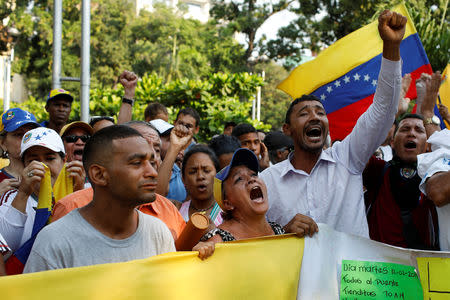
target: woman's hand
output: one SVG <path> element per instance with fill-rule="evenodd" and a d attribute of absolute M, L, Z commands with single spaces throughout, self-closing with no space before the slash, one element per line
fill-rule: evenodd
<path fill-rule="evenodd" d="M 6 192 L 12 189 L 18 189 L 20 184 L 20 180 L 15 178 L 10 178 L 12 179 L 4 179 L 0 184 L 0 195 L 2 195 Z"/>
<path fill-rule="evenodd" d="M 318 233 L 318 227 L 314 220 L 311 218 L 307 216 L 300 214 L 296 214 L 292 220 L 286 225 L 284 227 L 285 232 L 288 233 L 296 233 L 298 237 L 303 237 L 306 235 L 313 236 L 317 231 Z"/>
<path fill-rule="evenodd" d="M 34 190 L 44 177 L 45 171 L 44 165 L 40 162 L 36 161 L 32 161 L 28 166 L 24 168 L 22 172 L 20 185 L 19 188 L 19 192 L 25 194 L 23 195 L 30 196 L 34 192 L 39 192 Z"/>
<path fill-rule="evenodd" d="M 73 190 L 76 191 L 83 189 L 84 189 L 84 185 L 86 176 L 86 174 L 84 170 L 83 165 L 80 161 L 74 161 L 67 163 L 67 171 L 69 175 L 67 175 L 73 179 Z"/>
<path fill-rule="evenodd" d="M 34 192 L 39 193 L 39 186 L 41 182 L 44 177 L 45 171 L 44 165 L 40 162 L 36 161 L 32 161 L 28 166 L 23 169 L 21 176 L 21 181 L 19 187 L 18 192 L 11 204 L 15 208 L 21 212 L 26 214 L 26 207 L 29 196 Z"/>
<path fill-rule="evenodd" d="M 200 242 L 196 245 L 193 247 L 192 251 L 197 251 L 199 252 L 198 257 L 203 260 L 209 257 L 214 253 L 215 249 L 215 243 L 211 241 L 206 241 L 208 242 Z"/>

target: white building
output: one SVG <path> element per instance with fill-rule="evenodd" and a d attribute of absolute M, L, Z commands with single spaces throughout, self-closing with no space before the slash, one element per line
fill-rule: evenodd
<path fill-rule="evenodd" d="M 184 15 L 185 18 L 190 18 L 198 20 L 203 23 L 207 22 L 209 18 L 210 2 L 209 0 L 164 0 L 168 6 L 177 9 L 177 5 L 180 3 L 187 5 L 188 11 Z M 138 14 L 140 10 L 145 9 L 143 10 L 153 11 L 153 3 L 157 1 L 154 0 L 135 0 L 136 14 Z"/>

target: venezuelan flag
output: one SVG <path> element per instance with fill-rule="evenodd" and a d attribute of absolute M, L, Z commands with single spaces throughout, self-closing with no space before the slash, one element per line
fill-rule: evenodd
<path fill-rule="evenodd" d="M 448 64 L 443 73 L 443 81 L 440 88 L 439 92 L 442 103 L 443 104 L 448 108 L 450 109 L 450 64 Z M 450 124 L 446 123 L 447 127 L 448 129 L 450 125 Z"/>
<path fill-rule="evenodd" d="M 383 44 L 378 32 L 378 21 L 375 21 L 344 37 L 320 53 L 317 58 L 301 65 L 292 71 L 288 78 L 279 84 L 278 88 L 286 92 L 295 99 L 305 94 L 313 94 L 321 99 L 327 113 L 332 140 L 342 140 L 350 133 L 361 114 L 365 112 L 372 102 L 376 88 L 381 64 Z M 412 79 L 412 84 L 423 73 L 432 73 L 431 67 L 419 37 L 405 6 L 401 4 L 392 9 L 408 18 L 404 39 L 400 46 L 400 50 L 403 63 L 402 69 L 403 75 L 410 72 Z M 416 98 L 415 83 L 411 85 L 405 97 L 412 99 Z"/>

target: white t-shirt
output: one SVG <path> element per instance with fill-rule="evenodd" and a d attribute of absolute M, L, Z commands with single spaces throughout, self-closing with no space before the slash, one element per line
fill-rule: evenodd
<path fill-rule="evenodd" d="M 450 171 L 450 132 L 447 128 L 431 135 L 427 142 L 431 144 L 432 152 L 422 154 L 418 156 L 418 173 L 422 180 L 419 187 L 422 192 L 426 195 L 426 180 L 434 174 L 438 172 L 446 172 Z M 450 203 L 441 207 L 437 207 L 439 226 L 439 234 L 441 250 L 450 251 Z"/>
<path fill-rule="evenodd" d="M 4 193 L 0 200 L 0 231 L 13 252 L 17 250 L 21 246 L 31 237 L 33 227 L 36 213 L 35 209 L 37 206 L 37 200 L 30 196 L 27 201 L 26 209 L 25 213 L 23 213 L 12 206 L 11 205 L 17 194 L 17 190 L 11 190 L 5 193 Z"/>
<path fill-rule="evenodd" d="M 139 223 L 136 232 L 128 238 L 119 240 L 110 238 L 104 235 L 97 230 L 81 216 L 78 208 L 62 218 L 47 226 L 38 234 L 25 267 L 24 273 L 36 272 L 40 271 L 93 265 L 100 264 L 122 262 L 138 259 L 142 259 L 159 254 L 176 251 L 173 238 L 171 232 L 163 222 L 156 218 L 138 211 L 139 217 Z"/>

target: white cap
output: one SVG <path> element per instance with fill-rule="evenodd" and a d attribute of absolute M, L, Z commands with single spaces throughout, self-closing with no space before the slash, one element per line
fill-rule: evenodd
<path fill-rule="evenodd" d="M 21 147 L 21 151 L 20 155 L 23 156 L 24 152 L 28 149 L 34 146 L 41 146 L 49 149 L 55 152 L 62 152 L 65 154 L 64 146 L 61 138 L 57 132 L 51 129 L 43 127 L 39 127 L 29 131 L 25 133 L 22 139 Z"/>
<path fill-rule="evenodd" d="M 156 120 L 151 120 L 149 123 L 151 124 L 157 129 L 160 136 L 167 132 L 167 131 L 172 129 L 174 126 L 167 122 L 161 119 L 154 119 Z"/>

